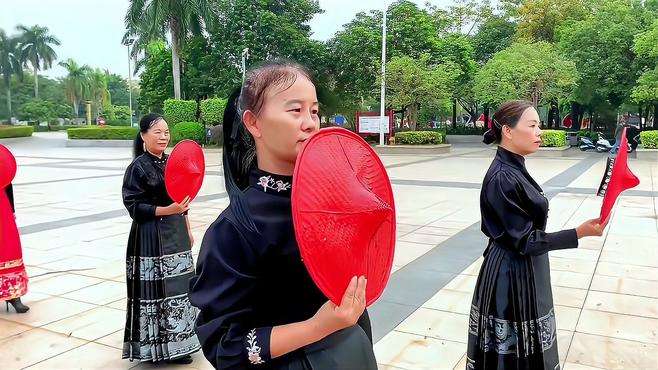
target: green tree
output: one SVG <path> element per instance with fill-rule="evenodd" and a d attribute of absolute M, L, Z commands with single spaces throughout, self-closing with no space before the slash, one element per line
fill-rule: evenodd
<path fill-rule="evenodd" d="M 591 13 L 583 20 L 569 22 L 558 29 L 559 46 L 563 53 L 576 63 L 581 80 L 574 97 L 577 102 L 587 107 L 591 113 L 598 108 L 608 105 L 614 110 L 627 100 L 639 76 L 639 68 L 633 48 L 633 36 L 641 31 L 646 21 L 646 15 L 642 9 L 625 0 L 612 0 L 608 1 L 597 2 Z"/>
<path fill-rule="evenodd" d="M 210 25 L 216 20 L 211 11 L 211 1 L 207 0 L 131 0 L 125 19 L 126 26 L 128 30 L 127 36 L 133 35 L 140 38 L 140 43 L 136 46 L 146 47 L 148 42 L 161 39 L 166 29 L 171 37 L 171 52 L 174 98 L 181 99 L 180 58 L 181 50 L 188 36 L 192 34 L 198 35 L 202 33 L 204 25 Z"/>
<path fill-rule="evenodd" d="M 107 88 L 109 93 L 111 97 L 112 104 L 128 106 L 129 104 L 129 99 L 128 84 L 126 80 L 122 77 L 116 74 L 111 73 L 107 77 Z"/>
<path fill-rule="evenodd" d="M 9 120 L 12 116 L 11 93 L 11 77 L 15 75 L 22 79 L 23 75 L 21 53 L 18 42 L 18 38 L 9 36 L 2 30 L 0 28 L 0 74 L 2 75 L 4 86 L 6 90 L 7 112 Z"/>
<path fill-rule="evenodd" d="M 474 58 L 480 65 L 484 65 L 495 53 L 508 47 L 512 44 L 516 30 L 516 24 L 501 16 L 494 16 L 485 21 L 479 28 L 477 32 L 473 37 L 472 42 L 475 53 Z"/>
<path fill-rule="evenodd" d="M 638 56 L 647 60 L 649 64 L 646 69 L 638 79 L 637 84 L 633 90 L 631 96 L 632 100 L 640 105 L 644 105 L 648 108 L 652 105 L 654 109 L 653 116 L 653 127 L 658 129 L 658 19 L 652 25 L 652 27 L 644 32 L 636 35 L 634 43 L 634 50 Z"/>
<path fill-rule="evenodd" d="M 90 67 L 86 65 L 80 65 L 72 59 L 70 58 L 67 60 L 58 64 L 65 68 L 68 74 L 63 80 L 67 99 L 68 99 L 72 106 L 74 115 L 78 118 L 79 112 L 79 105 L 82 99 L 90 95 L 90 80 L 89 76 L 92 71 Z"/>
<path fill-rule="evenodd" d="M 217 17 L 222 22 L 217 22 L 214 27 L 208 27 L 212 67 L 207 76 L 212 82 L 215 94 L 219 96 L 228 96 L 233 88 L 240 85 L 242 76 L 241 59 L 244 48 L 250 49 L 247 67 L 276 57 L 289 58 L 308 66 L 320 80 L 326 77 L 323 68 L 327 56 L 324 45 L 320 42 L 310 39 L 311 31 L 309 23 L 312 18 L 322 12 L 316 0 L 271 1 L 233 0 L 217 0 L 214 8 Z"/>
<path fill-rule="evenodd" d="M 456 80 L 460 72 L 458 67 L 452 64 L 442 64 L 430 65 L 430 55 L 422 55 L 418 60 L 407 56 L 399 57 L 394 57 L 386 64 L 387 105 L 393 107 L 406 110 L 410 128 L 415 131 L 417 125 L 419 108 L 424 107 L 438 107 L 449 103 Z"/>
<path fill-rule="evenodd" d="M 541 41 L 554 42 L 556 31 L 558 27 L 570 21 L 585 19 L 591 11 L 591 0 L 525 0 L 518 9 L 519 24 L 518 25 L 518 37 L 528 42 Z"/>
<path fill-rule="evenodd" d="M 549 103 L 555 100 L 562 101 L 569 98 L 577 84 L 578 76 L 574 63 L 563 58 L 550 43 L 542 42 L 532 44 L 516 43 L 506 49 L 495 54 L 478 72 L 475 78 L 474 92 L 477 99 L 491 106 L 496 106 L 508 100 L 523 99 L 532 101 L 536 105 Z"/>
<path fill-rule="evenodd" d="M 170 72 L 171 58 L 171 52 L 163 42 L 153 42 L 148 47 L 146 52 L 147 56 L 145 60 L 145 68 L 140 77 L 140 93 L 137 99 L 140 109 L 145 112 L 162 112 L 164 101 L 173 95 L 173 78 Z"/>
<path fill-rule="evenodd" d="M 99 69 L 95 69 L 88 72 L 88 78 L 89 88 L 87 97 L 92 101 L 92 108 L 95 113 L 95 116 L 98 117 L 104 109 L 109 109 L 112 103 L 110 94 L 108 88 L 107 78 L 107 73 Z"/>
<path fill-rule="evenodd" d="M 39 86 L 38 71 L 42 69 L 47 69 L 51 67 L 53 62 L 58 58 L 52 46 L 55 45 L 60 45 L 60 41 L 54 36 L 50 34 L 48 28 L 36 25 L 29 27 L 20 25 L 16 27 L 21 33 L 21 41 L 22 57 L 24 61 L 30 63 L 34 71 L 34 88 L 35 98 L 39 99 Z"/>

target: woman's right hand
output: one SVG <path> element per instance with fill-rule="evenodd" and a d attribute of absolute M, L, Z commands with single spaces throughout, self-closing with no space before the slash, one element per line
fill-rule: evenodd
<path fill-rule="evenodd" d="M 599 219 L 593 219 L 586 221 L 576 228 L 577 235 L 579 239 L 584 237 L 593 236 L 602 236 L 604 230 L 606 225 L 601 225 Z"/>
<path fill-rule="evenodd" d="M 180 203 L 174 202 L 165 208 L 167 208 L 167 213 L 170 215 L 181 214 L 187 211 L 188 211 L 190 204 L 190 197 L 188 196 Z"/>
<path fill-rule="evenodd" d="M 366 307 L 366 289 L 367 281 L 364 276 L 357 278 L 355 275 L 351 280 L 345 292 L 340 305 L 336 306 L 333 302 L 329 301 L 322 305 L 311 320 L 314 322 L 315 326 L 324 337 L 337 331 L 351 326 L 356 324 Z"/>

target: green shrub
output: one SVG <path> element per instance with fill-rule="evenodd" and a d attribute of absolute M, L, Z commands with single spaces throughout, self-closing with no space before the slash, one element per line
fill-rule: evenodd
<path fill-rule="evenodd" d="M 0 126 L 0 138 L 6 138 L 27 137 L 32 136 L 34 129 L 32 126 Z"/>
<path fill-rule="evenodd" d="M 185 139 L 192 140 L 200 144 L 204 143 L 204 138 L 205 134 L 204 130 L 203 125 L 197 122 L 180 122 L 171 129 L 171 140 L 173 144 L 175 144 Z"/>
<path fill-rule="evenodd" d="M 644 131 L 640 133 L 640 140 L 643 148 L 648 149 L 658 149 L 658 130 L 652 130 L 648 131 Z"/>
<path fill-rule="evenodd" d="M 445 136 L 442 132 L 438 131 L 407 131 L 405 132 L 400 132 L 395 135 L 395 140 L 396 144 L 409 145 L 435 145 L 444 143 Z"/>
<path fill-rule="evenodd" d="M 582 137 L 586 137 L 593 141 L 595 143 L 598 139 L 598 133 L 596 132 L 585 130 L 579 130 L 577 134 L 577 138 L 579 139 Z"/>
<path fill-rule="evenodd" d="M 129 119 L 125 118 L 127 119 L 115 119 L 113 120 L 107 119 L 105 124 L 108 126 L 130 126 L 131 123 L 130 123 Z"/>
<path fill-rule="evenodd" d="M 78 128 L 82 126 L 76 125 L 51 125 L 49 126 L 48 127 L 49 131 L 64 131 L 70 128 Z"/>
<path fill-rule="evenodd" d="M 222 123 L 223 116 L 225 108 L 227 103 L 227 99 L 215 98 L 204 100 L 200 101 L 200 117 L 203 122 L 210 126 L 214 126 Z"/>
<path fill-rule="evenodd" d="M 196 121 L 197 103 L 194 101 L 171 99 L 165 100 L 163 109 L 164 113 L 164 117 L 170 127 L 172 127 L 181 122 L 189 122 Z"/>
<path fill-rule="evenodd" d="M 541 147 L 562 147 L 567 146 L 567 141 L 566 132 L 562 130 L 543 130 L 541 136 Z"/>
<path fill-rule="evenodd" d="M 84 127 L 72 128 L 67 129 L 67 134 L 69 139 L 82 139 L 105 140 L 132 140 L 136 137 L 138 130 L 137 128 L 127 127 L 105 126 L 82 126 Z"/>
<path fill-rule="evenodd" d="M 450 135 L 476 135 L 480 136 L 484 134 L 484 133 L 487 129 L 485 128 L 471 127 L 460 125 L 459 125 L 455 128 L 453 128 L 451 124 L 447 128 L 447 134 Z"/>

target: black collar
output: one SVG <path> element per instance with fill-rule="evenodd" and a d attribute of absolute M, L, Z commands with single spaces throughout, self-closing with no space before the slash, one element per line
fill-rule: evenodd
<path fill-rule="evenodd" d="M 148 151 L 145 151 L 146 156 L 152 160 L 157 164 L 161 165 L 165 164 L 166 161 L 168 157 L 163 151 L 163 153 L 161 158 L 159 158 L 153 154 Z"/>
<path fill-rule="evenodd" d="M 292 186 L 292 176 L 288 176 L 275 174 L 264 171 L 257 168 L 253 168 L 250 173 L 250 179 L 249 183 L 251 187 L 263 192 L 268 193 L 286 196 L 290 197 Z"/>
<path fill-rule="evenodd" d="M 512 152 L 506 149 L 499 145 L 497 152 L 497 158 L 502 162 L 524 171 L 525 171 L 525 158 L 521 155 Z"/>

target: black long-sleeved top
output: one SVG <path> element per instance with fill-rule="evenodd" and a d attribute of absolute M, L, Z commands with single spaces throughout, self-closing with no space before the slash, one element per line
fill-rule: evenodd
<path fill-rule="evenodd" d="M 5 186 L 5 191 L 10 203 L 11 207 L 13 213 L 15 213 L 15 206 L 13 192 L 13 187 L 11 183 L 6 187 Z"/>
<path fill-rule="evenodd" d="M 190 299 L 193 305 L 201 309 L 196 328 L 206 358 L 218 369 L 274 368 L 303 357 L 303 348 L 272 360 L 270 353 L 270 334 L 274 326 L 307 320 L 312 317 L 327 299 L 312 281 L 301 259 L 293 228 L 290 196 L 292 177 L 275 175 L 256 169 L 250 173 L 250 184 L 244 193 L 250 213 L 259 233 L 249 232 L 237 222 L 230 206 L 226 208 L 209 228 L 205 234 L 197 264 L 197 276 L 191 280 Z M 360 324 L 369 337 L 371 329 Z"/>
<path fill-rule="evenodd" d="M 541 188 L 534 180 L 526 170 L 524 157 L 499 147 L 496 156 L 485 177 L 481 194 L 482 232 L 500 246 L 516 251 L 522 255 L 538 255 L 546 253 L 551 250 L 574 248 L 578 247 L 578 239 L 575 229 L 569 229 L 551 233 L 545 232 L 548 213 L 548 200 L 544 195 Z"/>

